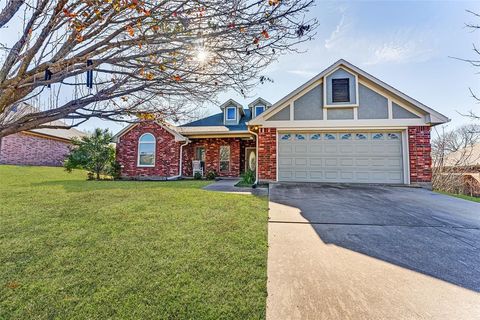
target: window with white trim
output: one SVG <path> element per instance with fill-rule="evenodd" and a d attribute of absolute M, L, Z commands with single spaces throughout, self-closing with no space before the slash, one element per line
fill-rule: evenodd
<path fill-rule="evenodd" d="M 236 107 L 227 107 L 226 110 L 226 120 L 236 120 L 236 111 L 237 113 Z"/>
<path fill-rule="evenodd" d="M 219 171 L 222 172 L 228 172 L 230 168 L 230 146 L 220 146 L 219 155 Z"/>
<path fill-rule="evenodd" d="M 263 105 L 259 105 L 255 106 L 255 117 L 259 116 L 259 115 L 265 111 L 265 106 Z"/>
<path fill-rule="evenodd" d="M 145 133 L 139 138 L 138 151 L 138 166 L 143 167 L 151 167 L 155 166 L 155 157 L 156 141 L 153 135 L 149 133 Z"/>

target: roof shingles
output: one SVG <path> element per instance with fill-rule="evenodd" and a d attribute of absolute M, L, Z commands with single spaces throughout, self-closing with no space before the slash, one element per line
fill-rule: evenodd
<path fill-rule="evenodd" d="M 245 115 L 240 118 L 239 124 L 235 125 L 224 125 L 224 114 L 222 113 L 215 114 L 211 116 L 194 121 L 180 126 L 178 127 L 217 127 L 221 126 L 225 127 L 230 131 L 246 131 L 247 127 L 246 123 L 251 119 L 251 113 L 249 109 L 244 109 Z"/>

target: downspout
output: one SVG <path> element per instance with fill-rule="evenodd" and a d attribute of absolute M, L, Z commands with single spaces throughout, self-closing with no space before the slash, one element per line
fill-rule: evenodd
<path fill-rule="evenodd" d="M 167 180 L 176 180 L 181 177 L 182 177 L 183 165 L 183 147 L 189 144 L 190 142 L 191 141 L 187 138 L 186 142 L 184 144 L 180 145 L 179 163 L 179 174 L 175 176 L 169 177 L 168 176 Z"/>
<path fill-rule="evenodd" d="M 250 130 L 250 127 L 248 127 L 248 131 L 254 135 L 255 136 L 256 144 L 256 162 L 255 179 L 254 186 L 256 186 L 257 185 L 259 180 L 258 176 L 259 176 L 258 158 L 258 134 L 255 132 Z"/>

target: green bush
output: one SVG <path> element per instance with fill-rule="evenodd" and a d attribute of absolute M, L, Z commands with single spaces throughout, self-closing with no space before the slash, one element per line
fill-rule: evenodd
<path fill-rule="evenodd" d="M 218 175 L 216 171 L 212 170 L 208 171 L 206 175 L 206 179 L 211 180 L 212 180 L 216 179 Z"/>
<path fill-rule="evenodd" d="M 119 179 L 121 175 L 121 164 L 116 161 L 112 161 L 112 162 L 108 170 L 108 172 L 113 179 Z"/>
<path fill-rule="evenodd" d="M 255 172 L 251 170 L 246 170 L 241 176 L 241 180 L 242 184 L 248 185 L 252 185 L 255 183 L 256 175 L 255 177 Z"/>
<path fill-rule="evenodd" d="M 202 175 L 201 173 L 197 171 L 196 173 L 195 171 L 194 178 L 196 180 L 200 180 L 202 179 Z"/>
<path fill-rule="evenodd" d="M 73 139 L 72 144 L 73 146 L 70 153 L 64 163 L 65 168 L 69 173 L 74 169 L 83 169 L 88 172 L 87 179 L 90 180 L 101 180 L 101 175 L 105 175 L 111 173 L 111 168 L 115 160 L 115 149 L 111 143 L 112 137 L 107 128 L 104 130 L 97 128 L 92 134 L 85 136 L 80 139 Z"/>

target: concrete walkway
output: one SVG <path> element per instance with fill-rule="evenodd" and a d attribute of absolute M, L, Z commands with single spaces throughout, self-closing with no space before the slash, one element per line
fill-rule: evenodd
<path fill-rule="evenodd" d="M 227 179 L 223 180 L 219 180 L 202 188 L 205 190 L 221 192 L 229 193 L 244 194 L 249 194 L 260 196 L 264 196 L 268 195 L 268 188 L 259 188 L 237 187 L 234 186 L 241 180 L 237 179 Z"/>
<path fill-rule="evenodd" d="M 338 224 L 336 220 L 348 218 L 347 212 L 351 213 L 353 219 L 360 219 L 363 211 L 366 219 L 373 218 L 367 214 L 379 206 L 378 201 L 384 200 L 380 191 L 396 193 L 398 198 L 405 194 L 408 207 L 401 208 L 401 203 L 396 204 L 390 195 L 384 206 L 394 212 L 414 213 L 416 205 L 422 205 L 419 201 L 438 203 L 438 208 L 434 205 L 427 210 L 438 213 L 439 208 L 450 208 L 448 203 L 455 202 L 451 208 L 455 208 L 457 213 L 453 212 L 450 218 L 466 213 L 456 221 L 460 224 L 467 223 L 466 210 L 475 212 L 480 206 L 457 199 L 420 190 L 401 190 L 406 188 L 387 190 L 372 190 L 375 195 L 363 203 L 353 197 L 362 190 L 339 189 L 335 190 L 299 186 L 283 188 L 274 184 L 270 188 L 268 239 L 268 278 L 267 319 L 273 320 L 282 319 L 480 319 L 480 293 L 465 286 L 453 284 L 454 280 L 444 281 L 441 275 L 433 276 L 424 271 L 418 271 L 422 266 L 409 265 L 404 258 L 410 258 L 413 263 L 430 263 L 446 270 L 458 269 L 455 263 L 467 265 L 463 272 L 467 278 L 469 272 L 480 276 L 474 263 L 478 256 L 476 244 L 472 237 L 477 237 L 476 231 L 469 236 L 470 244 L 428 226 L 421 227 L 404 225 L 390 226 L 389 222 L 378 217 L 368 224 L 350 223 L 347 219 Z M 445 238 L 437 238 L 430 249 L 428 244 L 412 245 L 412 241 L 423 241 L 418 235 L 429 231 Z M 460 254 L 458 261 L 451 261 L 446 258 L 450 254 Z M 473 224 L 478 219 L 472 218 L 467 222 Z M 390 214 L 386 210 L 382 214 L 388 218 Z M 461 256 L 469 247 L 469 255 Z M 453 242 L 457 249 L 450 251 Z M 378 248 L 382 249 L 378 255 L 374 251 Z M 436 222 L 441 221 L 435 214 Z M 409 221 L 416 220 L 413 215 Z M 369 203 L 374 203 L 372 207 L 368 207 Z M 408 251 L 404 256 L 400 252 Z"/>

